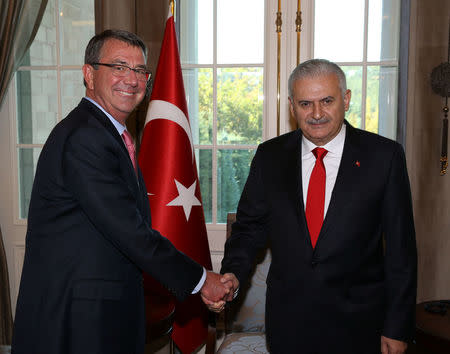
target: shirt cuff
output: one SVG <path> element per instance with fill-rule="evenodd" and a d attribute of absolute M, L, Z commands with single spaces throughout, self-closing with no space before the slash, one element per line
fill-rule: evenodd
<path fill-rule="evenodd" d="M 238 296 L 239 292 L 240 286 L 234 291 L 233 298 L 234 299 Z"/>
<path fill-rule="evenodd" d="M 203 268 L 203 273 L 201 278 L 197 285 L 191 293 L 191 294 L 195 294 L 199 292 L 203 286 L 206 279 L 206 270 L 207 269 Z"/>

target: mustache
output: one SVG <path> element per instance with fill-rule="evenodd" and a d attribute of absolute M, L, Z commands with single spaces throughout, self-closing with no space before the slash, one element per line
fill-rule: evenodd
<path fill-rule="evenodd" d="M 331 120 L 330 119 L 326 117 L 322 117 L 318 119 L 310 118 L 309 117 L 306 121 L 307 124 L 316 125 L 327 123 Z"/>

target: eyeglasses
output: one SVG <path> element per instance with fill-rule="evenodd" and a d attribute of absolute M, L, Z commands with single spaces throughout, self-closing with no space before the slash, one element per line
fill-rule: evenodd
<path fill-rule="evenodd" d="M 95 62 L 90 64 L 93 66 L 96 65 L 106 66 L 112 69 L 112 74 L 115 76 L 120 77 L 124 77 L 128 75 L 131 71 L 135 72 L 136 76 L 139 81 L 148 81 L 151 77 L 151 72 L 143 68 L 132 68 L 126 65 L 120 64 L 115 64 L 103 63 Z"/>

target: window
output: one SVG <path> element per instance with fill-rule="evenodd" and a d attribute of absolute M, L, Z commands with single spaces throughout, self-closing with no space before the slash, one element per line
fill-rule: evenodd
<path fill-rule="evenodd" d="M 274 0 L 179 0 L 180 52 L 190 119 L 196 151 L 204 209 L 207 222 L 213 224 L 225 223 L 227 212 L 235 210 L 248 173 L 250 163 L 257 146 L 263 139 L 272 136 L 276 118 L 273 110 L 276 99 L 276 71 L 274 63 L 277 57 L 275 23 L 278 2 Z M 397 127 L 397 104 L 399 49 L 400 0 L 302 0 L 301 61 L 312 57 L 329 59 L 338 63 L 347 75 L 347 83 L 352 92 L 351 106 L 346 118 L 352 125 L 395 139 Z M 294 26 L 297 1 L 281 2 L 282 21 L 281 68 L 281 133 L 290 130 L 287 90 L 287 77 L 295 65 L 296 32 Z"/>
<path fill-rule="evenodd" d="M 49 0 L 41 24 L 34 41 L 25 56 L 15 78 L 17 115 L 16 130 L 16 143 L 18 172 L 19 202 L 19 219 L 26 219 L 27 215 L 35 169 L 40 152 L 51 130 L 78 102 L 80 98 L 84 96 L 84 88 L 81 73 L 81 67 L 84 61 L 84 50 L 88 41 L 94 34 L 94 0 Z"/>
<path fill-rule="evenodd" d="M 396 136 L 399 41 L 400 7 L 400 0 L 315 0 L 314 13 L 314 58 L 324 58 L 337 62 L 343 69 L 347 77 L 347 85 L 352 91 L 351 108 L 347 114 L 347 119 L 353 126 L 383 135 L 395 140 Z"/>
<path fill-rule="evenodd" d="M 264 101 L 264 34 L 265 0 L 192 0 L 179 2 L 180 10 L 180 54 L 190 119 L 197 159 L 206 223 L 225 223 L 227 213 L 235 211 L 248 174 L 250 164 L 258 144 L 262 142 L 264 127 L 263 121 Z M 248 21 L 250 13 L 253 21 Z"/>

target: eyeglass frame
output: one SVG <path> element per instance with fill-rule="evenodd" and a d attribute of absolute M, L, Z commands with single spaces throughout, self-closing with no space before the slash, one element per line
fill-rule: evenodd
<path fill-rule="evenodd" d="M 118 71 L 113 71 L 113 75 L 116 76 L 125 76 L 131 71 L 135 72 L 136 75 L 140 74 L 139 71 L 143 71 L 146 75 L 148 75 L 145 81 L 146 82 L 150 82 L 152 75 L 151 71 L 148 70 L 144 68 L 133 68 L 129 66 L 124 64 L 114 63 L 107 63 L 93 62 L 95 63 L 90 63 L 91 66 L 97 65 L 104 66 L 112 68 L 115 68 L 120 67 L 128 69 L 124 74 L 125 75 L 118 75 Z M 140 81 L 144 81 L 145 80 L 141 80 L 137 79 Z"/>

